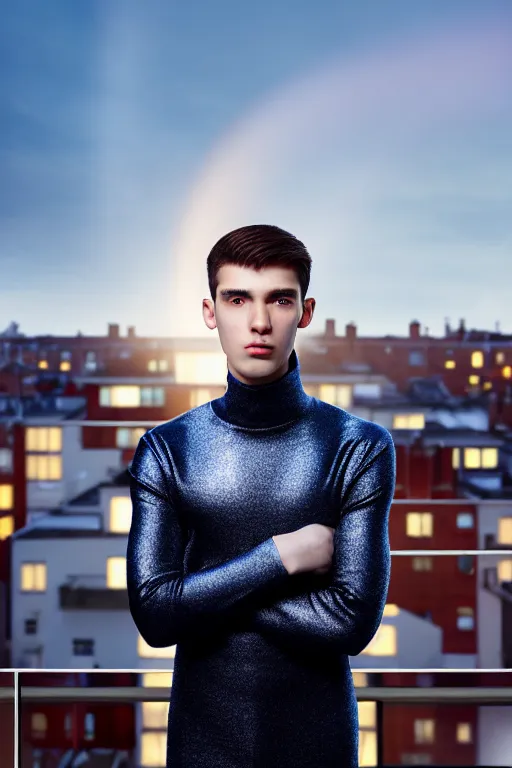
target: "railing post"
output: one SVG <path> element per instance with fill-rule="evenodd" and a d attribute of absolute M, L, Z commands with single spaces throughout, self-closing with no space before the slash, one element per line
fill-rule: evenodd
<path fill-rule="evenodd" d="M 383 723 L 384 715 L 384 704 L 381 699 L 377 699 L 376 704 L 376 724 L 377 746 L 377 760 L 376 764 L 377 768 L 382 768 L 384 765 L 384 721 Z"/>
<path fill-rule="evenodd" d="M 22 744 L 21 713 L 21 690 L 20 675 L 19 671 L 14 671 L 14 768 L 21 768 L 22 764 Z"/>

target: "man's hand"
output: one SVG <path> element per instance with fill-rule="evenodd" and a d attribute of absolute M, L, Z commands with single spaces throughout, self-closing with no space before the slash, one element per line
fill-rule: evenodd
<path fill-rule="evenodd" d="M 321 524 L 310 524 L 296 531 L 272 537 L 281 557 L 282 562 L 289 574 L 295 574 L 310 571 L 320 574 L 324 574 L 328 572 L 332 564 L 332 558 L 334 551 L 333 537 L 335 529 Z"/>

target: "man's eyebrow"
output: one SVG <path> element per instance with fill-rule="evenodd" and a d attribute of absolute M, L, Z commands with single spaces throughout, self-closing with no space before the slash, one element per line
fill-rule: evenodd
<path fill-rule="evenodd" d="M 297 289 L 289 288 L 282 289 L 274 289 L 267 294 L 267 298 L 288 297 L 298 299 L 298 293 Z M 228 298 L 241 296 L 247 298 L 253 298 L 253 294 L 249 291 L 245 289 L 224 289 L 220 291 L 220 296 L 223 298 Z"/>

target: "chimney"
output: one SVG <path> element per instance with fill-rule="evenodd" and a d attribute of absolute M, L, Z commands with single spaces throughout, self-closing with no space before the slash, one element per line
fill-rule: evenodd
<path fill-rule="evenodd" d="M 327 319 L 326 321 L 325 334 L 324 333 L 325 338 L 335 338 L 336 334 L 335 329 L 335 320 L 333 319 Z"/>
<path fill-rule="evenodd" d="M 120 337 L 119 328 L 119 324 L 108 323 L 108 338 L 114 338 L 118 339 Z"/>
<path fill-rule="evenodd" d="M 132 340 L 136 338 L 136 330 L 135 326 L 128 326 L 127 329 L 127 338 Z"/>
<path fill-rule="evenodd" d="M 345 325 L 345 333 L 347 341 L 352 342 L 356 341 L 357 333 L 357 327 L 355 323 L 352 322 Z"/>
<path fill-rule="evenodd" d="M 451 333 L 451 329 L 449 319 L 447 316 L 445 319 L 445 336 L 446 338 L 450 337 Z"/>
<path fill-rule="evenodd" d="M 420 324 L 417 320 L 413 320 L 409 325 L 409 337 L 412 339 L 419 339 L 420 337 Z"/>

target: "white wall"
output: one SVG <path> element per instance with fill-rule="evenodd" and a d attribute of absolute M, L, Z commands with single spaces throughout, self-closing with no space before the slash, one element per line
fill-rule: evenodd
<path fill-rule="evenodd" d="M 478 706 L 478 736 L 477 765 L 496 766 L 512 765 L 512 706 Z"/>

